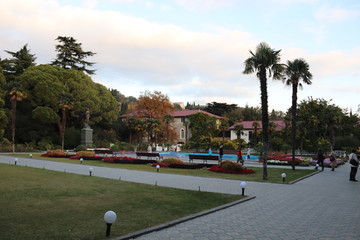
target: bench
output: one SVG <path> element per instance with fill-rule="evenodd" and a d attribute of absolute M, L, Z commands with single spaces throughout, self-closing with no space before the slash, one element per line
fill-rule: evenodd
<path fill-rule="evenodd" d="M 220 162 L 220 160 L 218 155 L 201 155 L 189 154 L 189 162 L 193 162 L 194 158 L 196 160 L 203 160 L 203 164 L 207 164 L 207 161 L 210 160 L 214 160 L 218 161 L 219 164 Z"/>
<path fill-rule="evenodd" d="M 147 157 L 147 159 L 155 158 L 158 159 L 162 159 L 162 155 L 161 157 L 159 153 L 142 152 L 136 152 L 136 156 L 140 158 L 143 157 Z"/>
<path fill-rule="evenodd" d="M 96 156 L 97 155 L 106 155 L 111 154 L 109 155 L 114 155 L 113 151 L 112 150 L 100 149 L 95 149 L 94 151 Z"/>

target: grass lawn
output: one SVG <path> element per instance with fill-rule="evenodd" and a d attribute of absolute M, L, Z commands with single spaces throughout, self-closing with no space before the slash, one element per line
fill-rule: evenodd
<path fill-rule="evenodd" d="M 210 171 L 206 169 L 186 169 L 164 168 L 159 169 L 162 173 L 177 174 L 204 177 L 231 179 L 249 181 L 256 181 L 263 182 L 262 175 L 263 167 L 246 167 L 254 170 L 255 174 L 244 175 L 230 174 L 218 173 Z M 291 169 L 291 165 L 286 168 L 280 168 L 268 167 L 268 180 L 265 182 L 282 183 L 283 181 L 281 174 L 285 172 L 287 176 L 285 182 L 288 183 L 313 173 L 317 170 L 309 169 L 296 169 L 295 171 Z M 84 160 L 83 164 L 108 167 L 128 169 L 130 170 L 149 171 L 153 172 L 157 169 L 149 165 L 129 164 L 109 163 L 98 161 Z M 64 158 L 52 158 L 40 157 L 40 154 L 33 154 L 33 158 L 43 160 L 55 161 L 59 161 L 69 163 L 73 163 L 80 164 L 79 160 L 76 160 Z M 15 156 L 28 158 L 30 156 L 26 154 L 18 154 Z"/>
<path fill-rule="evenodd" d="M 115 211 L 118 217 L 117 221 L 112 225 L 111 237 L 118 236 L 163 223 L 240 199 L 243 196 L 175 189 L 87 176 L 5 164 L 0 164 L 0 239 L 26 240 L 35 239 L 39 240 L 46 239 L 105 239 L 106 226 L 103 220 L 104 213 L 109 210 Z"/>

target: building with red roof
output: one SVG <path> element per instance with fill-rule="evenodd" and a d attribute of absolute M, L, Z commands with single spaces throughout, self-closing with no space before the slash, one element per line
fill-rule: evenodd
<path fill-rule="evenodd" d="M 170 115 L 174 118 L 174 122 L 172 124 L 176 132 L 178 137 L 177 142 L 179 144 L 183 144 L 188 142 L 192 135 L 191 136 L 191 131 L 189 128 L 190 123 L 189 116 L 192 115 L 200 113 L 216 118 L 218 120 L 222 119 L 222 117 L 218 116 L 202 110 L 190 110 L 187 109 L 183 110 L 177 110 L 173 111 Z M 140 118 L 145 118 L 150 117 L 148 112 L 145 110 L 137 110 L 120 116 L 122 117 L 120 118 L 129 118 L 133 117 Z M 218 123 L 219 125 L 219 120 Z"/>
<path fill-rule="evenodd" d="M 243 135 L 241 135 L 241 139 L 242 137 L 248 144 L 250 140 L 252 135 L 255 131 L 255 127 L 257 132 L 262 130 L 262 122 L 260 121 L 241 121 L 236 123 L 229 128 L 230 132 L 230 139 L 232 140 L 237 139 L 236 131 L 235 129 L 236 125 L 243 125 Z M 269 120 L 269 123 L 272 122 L 276 125 L 275 126 L 274 131 L 280 131 L 284 129 L 285 127 L 285 122 L 282 120 Z"/>

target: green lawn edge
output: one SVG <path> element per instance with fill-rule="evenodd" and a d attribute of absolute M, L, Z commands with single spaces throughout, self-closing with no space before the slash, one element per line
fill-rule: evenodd
<path fill-rule="evenodd" d="M 267 167 L 268 175 L 268 179 L 264 181 L 262 177 L 263 167 L 250 167 L 244 166 L 247 168 L 255 170 L 255 174 L 232 174 L 218 173 L 210 171 L 206 169 L 185 169 L 165 168 L 161 168 L 160 173 L 174 174 L 196 176 L 200 177 L 215 178 L 228 179 L 248 181 L 265 182 L 273 183 L 294 183 L 300 180 L 313 175 L 319 171 L 312 169 L 300 169 L 292 170 L 291 166 L 288 168 Z M 146 164 L 142 165 L 136 164 L 130 164 L 108 163 L 101 161 L 88 160 L 84 160 L 83 165 L 99 166 L 132 170 L 152 172 L 156 172 L 156 168 Z M 41 157 L 40 154 L 32 154 L 32 159 L 62 162 L 75 164 L 79 164 L 81 162 L 78 160 L 71 159 L 65 158 L 55 158 Z M 20 157 L 29 158 L 29 154 L 16 154 L 15 156 Z M 283 178 L 281 176 L 282 173 L 286 173 L 285 182 L 283 182 Z M 13 156 L 9 154 L 8 156 Z"/>
<path fill-rule="evenodd" d="M 104 213 L 109 210 L 116 211 L 118 218 L 112 227 L 111 237 L 121 236 L 176 220 L 197 213 L 239 200 L 244 197 L 239 195 L 213 193 L 178 189 L 101 178 L 47 170 L 16 165 L 0 164 L 0 221 L 2 225 L 0 232 L 0 239 L 93 239 L 105 239 L 105 224 L 103 220 Z"/>

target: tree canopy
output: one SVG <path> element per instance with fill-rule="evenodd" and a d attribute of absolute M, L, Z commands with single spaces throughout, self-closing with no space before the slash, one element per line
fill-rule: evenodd
<path fill-rule="evenodd" d="M 82 44 L 77 42 L 77 40 L 72 37 L 59 36 L 55 39 L 60 43 L 55 47 L 57 52 L 56 58 L 51 64 L 55 66 L 58 66 L 65 69 L 73 69 L 77 70 L 82 71 L 90 75 L 94 74 L 96 70 L 87 69 L 95 64 L 91 62 L 84 60 L 88 57 L 90 57 L 96 54 L 90 51 L 84 51 L 81 46 Z"/>

